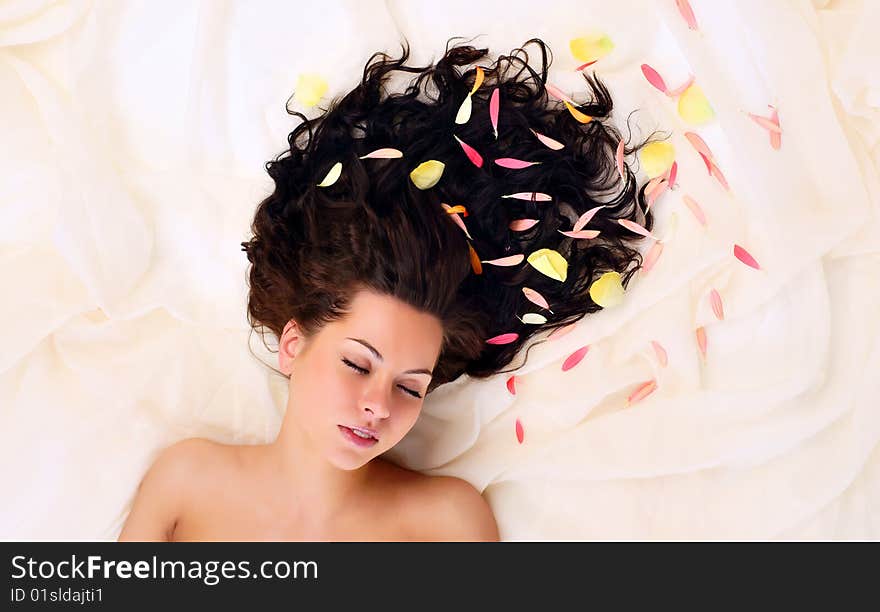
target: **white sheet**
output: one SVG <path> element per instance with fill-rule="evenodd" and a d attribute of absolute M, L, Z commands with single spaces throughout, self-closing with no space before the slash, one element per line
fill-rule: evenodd
<path fill-rule="evenodd" d="M 351 88 L 373 50 L 397 53 L 400 32 L 413 43 L 414 63 L 438 58 L 449 36 L 482 36 L 476 41 L 501 54 L 538 35 L 555 51 L 551 79 L 569 92 L 582 88 L 567 42 L 593 26 L 609 33 L 616 49 L 595 66 L 614 94 L 618 122 L 636 107 L 641 131 L 672 130 L 684 189 L 664 195 L 656 205 L 659 235 L 678 223 L 655 270 L 634 280 L 623 305 L 589 317 L 568 336 L 533 348 L 512 397 L 504 375 L 485 381 L 461 379 L 433 393 L 413 431 L 392 455 L 413 469 L 465 477 L 485 492 L 505 539 L 658 538 L 877 538 L 880 533 L 880 415 L 878 408 L 880 264 L 880 153 L 879 8 L 873 2 L 692 2 L 701 30 L 690 33 L 671 0 L 600 2 L 322 2 L 319 7 L 263 2 L 45 2 L 19 0 L 0 4 L 0 269 L 6 282 L 0 308 L 0 487 L 9 494 L 0 508 L 0 538 L 115 539 L 141 476 L 159 448 L 189 435 L 247 444 L 272 439 L 280 423 L 285 385 L 249 354 L 242 241 L 255 205 L 270 186 L 261 165 L 281 150 L 295 121 L 283 111 L 299 72 L 322 72 L 335 95 Z M 674 84 L 693 72 L 718 114 L 714 122 L 694 129 L 681 122 L 672 103 L 649 86 L 638 68 L 647 61 Z M 733 188 L 723 193 L 682 136 L 692 128 L 708 141 Z M 764 132 L 739 111 L 764 112 L 767 103 L 777 104 L 784 132 L 782 150 L 771 150 Z M 638 383 L 657 376 L 659 389 L 629 409 L 625 399 Z M 687 191 L 705 208 L 710 227 L 702 230 L 680 200 Z M 747 246 L 764 270 L 748 269 L 732 257 L 733 242 Z M 705 294 L 714 286 L 723 295 L 726 320 L 715 322 Z M 562 359 L 585 343 L 592 349 L 577 369 L 561 373 Z M 706 326 L 709 356 L 701 366 L 693 329 Z M 649 341 L 659 340 L 669 353 L 669 367 L 660 369 Z M 523 445 L 513 435 L 517 417 L 526 427 Z M 273 359 L 253 336 L 250 345 L 268 363 Z"/>

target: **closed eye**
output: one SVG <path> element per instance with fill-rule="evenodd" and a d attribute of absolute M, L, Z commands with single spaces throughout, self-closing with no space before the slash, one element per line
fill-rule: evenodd
<path fill-rule="evenodd" d="M 369 371 L 356 365 L 348 360 L 344 358 L 342 360 L 347 366 L 356 371 L 360 374 L 368 374 Z M 402 385 L 398 385 L 399 388 L 410 395 L 417 398 L 421 398 L 422 397 L 419 393 L 408 388 Z"/>

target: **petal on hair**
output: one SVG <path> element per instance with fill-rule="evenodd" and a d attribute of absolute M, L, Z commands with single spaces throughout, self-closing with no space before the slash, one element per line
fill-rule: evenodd
<path fill-rule="evenodd" d="M 706 334 L 705 327 L 701 326 L 697 328 L 695 333 L 699 350 L 703 357 L 705 358 L 707 353 L 707 338 Z"/>
<path fill-rule="evenodd" d="M 536 219 L 518 219 L 510 222 L 509 229 L 513 231 L 524 231 L 529 229 L 540 221 Z"/>
<path fill-rule="evenodd" d="M 639 156 L 643 168 L 648 176 L 652 178 L 663 175 L 671 166 L 675 158 L 675 149 L 671 143 L 661 141 L 646 144 L 639 152 Z"/>
<path fill-rule="evenodd" d="M 451 206 L 445 203 L 440 205 L 444 207 L 445 211 L 450 214 L 463 213 L 464 217 L 468 217 L 468 212 L 465 206 L 461 205 Z"/>
<path fill-rule="evenodd" d="M 519 444 L 522 444 L 524 440 L 524 431 L 523 426 L 519 418 L 517 418 L 515 424 L 515 430 L 516 438 Z"/>
<path fill-rule="evenodd" d="M 580 363 L 589 351 L 591 345 L 587 345 L 582 347 L 571 354 L 566 358 L 562 366 L 562 371 L 564 372 L 570 370 Z"/>
<path fill-rule="evenodd" d="M 442 204 L 451 218 L 464 232 L 468 238 L 472 239 L 462 219 L 455 213 L 460 212 L 453 209 L 461 209 L 465 208 L 461 206 L 451 207 L 445 204 Z"/>
<path fill-rule="evenodd" d="M 686 89 L 679 98 L 677 107 L 679 115 L 688 123 L 697 125 L 705 123 L 711 120 L 714 116 L 714 111 L 702 90 L 698 85 L 694 84 Z"/>
<path fill-rule="evenodd" d="M 551 196 L 547 194 L 538 192 L 520 192 L 512 194 L 502 195 L 501 198 L 511 198 L 529 201 L 548 201 L 553 200 Z"/>
<path fill-rule="evenodd" d="M 745 249 L 735 243 L 734 248 L 734 254 L 736 258 L 746 265 L 760 271 L 760 266 L 754 257 Z"/>
<path fill-rule="evenodd" d="M 664 179 L 658 183 L 656 188 L 652 190 L 652 191 L 648 198 L 647 207 L 648 211 L 652 207 L 655 201 L 667 190 L 669 183 Z"/>
<path fill-rule="evenodd" d="M 341 174 L 342 168 L 342 162 L 336 162 L 321 182 L 317 184 L 317 187 L 327 187 L 333 185 L 337 181 Z"/>
<path fill-rule="evenodd" d="M 526 257 L 522 254 L 513 255 L 504 257 L 491 260 L 481 260 L 482 263 L 498 266 L 504 267 L 517 265 L 522 262 Z"/>
<path fill-rule="evenodd" d="M 538 292 L 528 287 L 523 287 L 522 290 L 526 298 L 533 303 L 541 307 L 546 309 L 552 313 L 549 307 L 549 304 L 545 298 Z"/>
<path fill-rule="evenodd" d="M 621 139 L 617 146 L 616 153 L 615 157 L 616 167 L 621 179 L 624 179 L 624 148 L 625 144 L 623 140 Z"/>
<path fill-rule="evenodd" d="M 561 254 L 554 250 L 546 248 L 542 248 L 534 252 L 529 255 L 527 260 L 530 265 L 543 274 L 560 282 L 564 282 L 567 277 L 568 262 Z"/>
<path fill-rule="evenodd" d="M 577 239 L 593 239 L 600 235 L 600 231 L 596 230 L 563 231 L 561 230 L 557 230 L 562 234 L 570 238 Z"/>
<path fill-rule="evenodd" d="M 707 221 L 704 212 L 697 202 L 689 195 L 684 195 L 682 199 L 700 224 L 705 227 L 707 226 Z"/>
<path fill-rule="evenodd" d="M 490 98 L 489 108 L 490 119 L 493 129 L 496 140 L 498 137 L 498 119 L 500 103 L 500 97 L 499 89 L 496 87 L 493 91 Z"/>
<path fill-rule="evenodd" d="M 662 92 L 666 93 L 668 89 L 664 81 L 657 71 L 647 64 L 642 64 L 641 69 L 644 75 L 650 84 Z"/>
<path fill-rule="evenodd" d="M 663 242 L 656 241 L 649 250 L 645 256 L 642 268 L 643 273 L 647 273 L 651 270 L 662 253 L 663 249 Z"/>
<path fill-rule="evenodd" d="M 713 288 L 710 293 L 710 301 L 713 312 L 718 320 L 724 320 L 724 316 L 723 303 L 720 295 L 718 291 Z"/>
<path fill-rule="evenodd" d="M 781 145 L 781 130 L 779 133 L 773 132 L 770 133 L 770 143 L 772 148 L 776 150 L 780 149 Z M 780 126 L 778 112 L 776 108 L 771 105 L 768 105 L 771 111 L 770 120 L 778 127 Z"/>
<path fill-rule="evenodd" d="M 656 341 L 651 341 L 651 344 L 657 357 L 658 361 L 662 367 L 666 367 L 668 364 L 668 359 L 667 352 L 661 344 Z"/>
<path fill-rule="evenodd" d="M 496 345 L 502 345 L 509 344 L 515 342 L 519 338 L 519 334 L 515 333 L 506 333 L 491 338 L 485 341 L 486 343 Z"/>
<path fill-rule="evenodd" d="M 637 403 L 652 393 L 657 389 L 657 383 L 655 379 L 653 379 L 639 385 L 627 398 L 627 406 Z"/>
<path fill-rule="evenodd" d="M 566 107 L 574 118 L 579 122 L 584 124 L 589 123 L 593 118 L 589 116 L 576 109 L 572 104 L 567 101 L 563 101 Z"/>
<path fill-rule="evenodd" d="M 614 45 L 610 38 L 606 34 L 599 32 L 592 32 L 586 36 L 570 40 L 569 44 L 571 53 L 578 61 L 592 63 L 610 53 L 613 49 Z"/>
<path fill-rule="evenodd" d="M 598 210 L 606 207 L 605 205 L 601 205 L 588 210 L 582 214 L 578 219 L 574 225 L 573 231 L 577 232 L 584 228 L 595 215 L 598 211 Z"/>
<path fill-rule="evenodd" d="M 692 30 L 697 30 L 698 28 L 696 20 L 692 9 L 688 0 L 676 0 L 676 4 L 678 9 L 688 26 Z"/>
<path fill-rule="evenodd" d="M 648 230 L 639 224 L 629 220 L 625 219 L 619 219 L 618 222 L 620 225 L 633 232 L 652 239 L 657 240 L 657 238 Z"/>
<path fill-rule="evenodd" d="M 315 74 L 300 74 L 297 81 L 295 99 L 303 106 L 307 108 L 315 106 L 327 91 L 328 85 L 325 79 L 319 75 Z"/>
<path fill-rule="evenodd" d="M 702 138 L 694 132 L 685 132 L 684 134 L 687 139 L 692 145 L 696 151 L 706 157 L 708 161 L 714 162 L 714 157 L 711 150 Z"/>
<path fill-rule="evenodd" d="M 403 154 L 400 150 L 392 148 L 380 148 L 360 157 L 360 159 L 391 159 L 403 157 Z"/>
<path fill-rule="evenodd" d="M 562 337 L 574 330 L 576 323 L 571 323 L 561 327 L 556 328 L 547 336 L 547 340 L 557 340 Z"/>
<path fill-rule="evenodd" d="M 560 89 L 554 85 L 550 83 L 546 83 L 545 88 L 549 93 L 561 101 L 565 101 L 572 102 L 572 100 L 566 95 Z"/>
<path fill-rule="evenodd" d="M 675 180 L 677 177 L 677 171 L 678 167 L 676 161 L 674 161 L 671 167 L 666 176 L 667 176 L 668 186 L 670 189 L 674 189 L 675 185 Z"/>
<path fill-rule="evenodd" d="M 645 196 L 650 196 L 653 192 L 665 179 L 665 175 L 661 175 L 653 178 L 649 181 L 645 188 L 644 193 Z"/>
<path fill-rule="evenodd" d="M 484 80 L 484 71 L 482 67 L 476 66 L 475 70 L 476 70 L 475 82 L 470 93 L 471 95 L 477 91 L 482 84 Z"/>
<path fill-rule="evenodd" d="M 438 183 L 445 169 L 445 164 L 437 160 L 428 160 L 420 164 L 410 173 L 410 177 L 413 183 L 421 190 L 429 189 Z"/>
<path fill-rule="evenodd" d="M 494 163 L 502 167 L 513 169 L 522 169 L 534 165 L 540 164 L 543 162 L 538 162 L 526 161 L 513 158 L 499 158 L 494 160 Z"/>
<path fill-rule="evenodd" d="M 616 306 L 622 302 L 625 292 L 622 283 L 622 277 L 617 271 L 610 271 L 601 275 L 601 277 L 592 284 L 589 290 L 590 296 L 595 303 L 604 308 Z"/>
<path fill-rule="evenodd" d="M 507 380 L 506 385 L 508 390 L 512 395 L 516 396 L 516 376 L 512 374 Z"/>
<path fill-rule="evenodd" d="M 526 324 L 543 324 L 547 322 L 547 318 L 539 313 L 527 313 L 522 317 L 521 321 Z"/>
<path fill-rule="evenodd" d="M 554 139 L 542 134 L 537 132 L 530 128 L 530 130 L 544 145 L 553 150 L 560 150 L 564 148 L 564 144 Z"/>
<path fill-rule="evenodd" d="M 464 151 L 468 158 L 476 167 L 481 168 L 483 164 L 483 159 L 481 155 L 472 147 L 460 139 L 455 135 L 453 135 L 460 145 Z"/>
<path fill-rule="evenodd" d="M 693 83 L 695 79 L 695 75 L 690 75 L 688 79 L 684 83 L 678 87 L 674 89 L 669 90 L 665 93 L 670 97 L 675 97 L 680 95 L 688 89 Z"/>
<path fill-rule="evenodd" d="M 482 274 L 482 266 L 479 257 L 476 252 L 473 248 L 470 242 L 468 245 L 470 262 L 473 270 L 475 274 L 480 275 Z"/>
<path fill-rule="evenodd" d="M 472 98 L 470 94 L 464 99 L 457 112 L 454 122 L 459 125 L 468 123 L 472 110 Z"/>
<path fill-rule="evenodd" d="M 756 123 L 760 126 L 772 133 L 781 133 L 781 128 L 778 124 L 774 123 L 771 119 L 751 113 L 747 113 L 750 118 Z"/>

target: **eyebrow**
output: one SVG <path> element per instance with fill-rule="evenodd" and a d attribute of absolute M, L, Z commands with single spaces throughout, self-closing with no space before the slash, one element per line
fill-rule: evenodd
<path fill-rule="evenodd" d="M 383 357 L 379 351 L 364 339 L 346 337 L 347 340 L 352 340 L 361 344 L 371 351 L 372 353 L 380 362 L 383 361 Z M 430 376 L 433 375 L 432 371 L 426 368 L 421 368 L 419 369 L 413 369 L 402 372 L 405 374 L 426 374 Z"/>

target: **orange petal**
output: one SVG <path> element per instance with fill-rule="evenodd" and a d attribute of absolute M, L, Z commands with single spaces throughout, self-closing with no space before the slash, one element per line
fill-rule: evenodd
<path fill-rule="evenodd" d="M 752 113 L 748 113 L 748 116 L 760 126 L 772 133 L 776 133 L 781 134 L 781 127 L 770 119 Z"/>
<path fill-rule="evenodd" d="M 512 198 L 530 201 L 551 201 L 552 197 L 548 194 L 537 192 L 519 192 L 512 194 L 502 195 L 501 198 Z"/>
<path fill-rule="evenodd" d="M 773 149 L 778 150 L 781 146 L 781 133 L 770 132 L 770 144 Z M 779 126 L 779 118 L 777 109 L 771 105 L 768 105 L 771 111 L 770 120 L 777 126 Z"/>
<path fill-rule="evenodd" d="M 470 262 L 475 274 L 480 275 L 482 274 L 482 266 L 479 257 L 470 243 L 468 245 Z"/>
<path fill-rule="evenodd" d="M 668 359 L 667 352 L 661 344 L 656 341 L 651 341 L 652 346 L 659 362 L 662 367 L 666 367 L 668 364 Z"/>
<path fill-rule="evenodd" d="M 700 224 L 707 227 L 707 223 L 705 215 L 702 209 L 696 201 L 692 197 L 688 195 L 684 195 L 682 199 L 691 211 Z"/>
<path fill-rule="evenodd" d="M 572 104 L 567 101 L 564 101 L 565 106 L 569 111 L 572 116 L 579 122 L 584 124 L 589 123 L 593 118 L 589 116 L 576 109 Z"/>
<path fill-rule="evenodd" d="M 655 391 L 657 387 L 657 383 L 655 379 L 653 379 L 639 385 L 629 396 L 627 399 L 627 405 L 631 405 L 640 401 Z"/>
<path fill-rule="evenodd" d="M 560 150 L 564 148 L 564 144 L 547 136 L 530 129 L 530 130 L 544 145 L 553 150 Z"/>
<path fill-rule="evenodd" d="M 516 376 L 512 374 L 508 379 L 506 383 L 507 389 L 512 395 L 516 395 Z"/>
<path fill-rule="evenodd" d="M 615 156 L 617 170 L 622 180 L 624 177 L 624 142 L 625 141 L 621 140 L 618 145 L 616 151 L 616 158 Z"/>
<path fill-rule="evenodd" d="M 722 300 L 720 295 L 718 291 L 713 288 L 710 293 L 710 300 L 713 311 L 716 317 L 720 320 L 724 320 L 724 313 Z"/>
<path fill-rule="evenodd" d="M 685 136 L 698 153 L 705 155 L 709 161 L 714 161 L 714 157 L 711 150 L 702 138 L 694 132 L 685 132 Z"/>
<path fill-rule="evenodd" d="M 646 229 L 642 226 L 636 223 L 626 219 L 619 219 L 618 223 L 627 229 L 638 234 L 657 240 L 657 239 L 650 231 Z"/>
<path fill-rule="evenodd" d="M 755 269 L 760 270 L 760 266 L 753 256 L 741 246 L 734 244 L 734 254 L 740 261 L 749 266 Z"/>
<path fill-rule="evenodd" d="M 483 164 L 483 159 L 481 155 L 472 147 L 458 138 L 457 136 L 453 135 L 460 145 L 464 151 L 468 158 L 476 167 L 481 168 Z"/>
<path fill-rule="evenodd" d="M 475 82 L 470 93 L 472 94 L 476 92 L 483 82 L 484 78 L 484 72 L 482 67 L 477 66 L 475 70 L 476 70 Z"/>
<path fill-rule="evenodd" d="M 516 437 L 519 444 L 522 444 L 524 439 L 524 430 L 520 419 L 516 419 L 515 428 Z"/>
<path fill-rule="evenodd" d="M 468 212 L 465 206 L 462 205 L 450 206 L 447 204 L 440 204 L 445 208 L 446 212 L 450 214 L 463 213 L 464 217 L 468 217 Z"/>
<path fill-rule="evenodd" d="M 502 167 L 513 169 L 520 169 L 541 163 L 543 162 L 538 162 L 526 161 L 513 158 L 499 158 L 494 160 L 494 163 Z"/>
<path fill-rule="evenodd" d="M 539 222 L 539 220 L 533 219 L 518 219 L 510 222 L 509 229 L 513 231 L 524 231 L 529 229 Z"/>
<path fill-rule="evenodd" d="M 512 343 L 516 341 L 520 336 L 516 333 L 505 333 L 486 340 L 487 344 L 499 345 L 503 345 Z"/>
<path fill-rule="evenodd" d="M 569 355 L 565 360 L 562 366 L 562 371 L 567 371 L 573 368 L 581 362 L 588 352 L 590 348 L 590 345 L 586 345 Z"/>
<path fill-rule="evenodd" d="M 513 266 L 518 264 L 522 262 L 526 257 L 522 254 L 513 255 L 491 260 L 482 260 L 481 259 L 482 263 L 494 265 L 499 266 Z"/>
<path fill-rule="evenodd" d="M 533 303 L 552 312 L 549 307 L 549 304 L 545 298 L 538 292 L 528 287 L 523 287 L 522 290 L 526 298 Z"/>
<path fill-rule="evenodd" d="M 547 340 L 557 340 L 571 332 L 575 327 L 577 323 L 572 323 L 570 324 L 556 328 L 548 335 Z"/>
<path fill-rule="evenodd" d="M 651 270 L 662 253 L 663 249 L 663 243 L 657 240 L 653 245 L 644 258 L 642 269 L 643 273 L 647 273 Z"/>
<path fill-rule="evenodd" d="M 698 29 L 695 17 L 692 9 L 688 0 L 676 0 L 676 4 L 680 13 L 688 25 L 689 29 L 694 30 Z"/>
<path fill-rule="evenodd" d="M 557 230 L 562 234 L 570 238 L 577 239 L 593 239 L 600 235 L 600 231 L 593 230 L 567 231 Z"/>
<path fill-rule="evenodd" d="M 706 334 L 705 327 L 702 326 L 696 329 L 696 337 L 699 349 L 703 357 L 707 356 L 706 355 L 707 349 L 707 338 Z"/>
<path fill-rule="evenodd" d="M 500 102 L 499 99 L 499 89 L 496 87 L 491 95 L 489 105 L 489 110 L 490 118 L 496 140 L 498 137 L 498 119 Z"/>
<path fill-rule="evenodd" d="M 641 69 L 644 75 L 650 84 L 662 92 L 667 93 L 667 87 L 664 81 L 657 71 L 647 64 L 642 64 Z"/>
<path fill-rule="evenodd" d="M 360 159 L 370 159 L 377 158 L 386 159 L 399 158 L 403 156 L 403 153 L 397 149 L 391 148 L 380 148 L 360 157 Z"/>
<path fill-rule="evenodd" d="M 573 230 L 575 232 L 579 231 L 584 228 L 588 222 L 595 216 L 599 209 L 606 207 L 605 205 L 601 205 L 588 210 L 582 214 L 574 225 Z"/>

